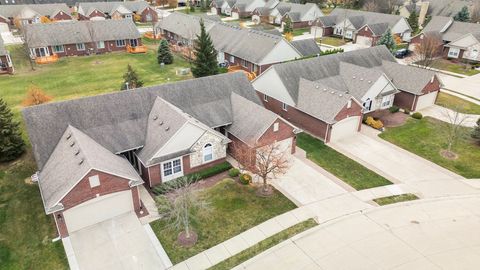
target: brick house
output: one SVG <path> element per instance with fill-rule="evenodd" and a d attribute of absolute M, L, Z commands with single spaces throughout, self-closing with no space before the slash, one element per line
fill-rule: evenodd
<path fill-rule="evenodd" d="M 12 60 L 11 60 L 9 52 L 6 49 L 3 42 L 3 40 L 0 36 L 0 75 L 3 74 L 13 74 L 14 72 L 14 68 Z"/>
<path fill-rule="evenodd" d="M 135 212 L 139 216 L 145 214 L 137 188 L 143 184 L 148 188 L 215 165 L 224 162 L 228 153 L 236 157 L 234 151 L 228 150 L 235 139 L 253 153 L 257 147 L 279 142 L 288 153 L 294 152 L 296 128 L 277 115 L 265 109 L 248 80 L 242 73 L 230 73 L 174 83 L 60 102 L 25 108 L 23 112 L 34 154 L 39 170 L 36 174 L 46 213 L 54 215 L 59 234 L 63 238 L 70 233 L 127 212 Z M 254 118 L 247 112 L 255 112 Z"/>
<path fill-rule="evenodd" d="M 126 19 L 122 20 L 86 21 L 75 21 L 53 24 L 34 24 L 25 26 L 26 41 L 33 59 L 55 55 L 60 57 L 71 56 L 79 56 L 104 53 L 118 51 L 126 51 L 126 46 L 136 47 L 142 45 L 140 34 L 134 23 L 131 20 Z"/>
<path fill-rule="evenodd" d="M 372 12 L 336 8 L 327 16 L 320 17 L 312 23 L 311 32 L 318 37 L 327 36 L 340 36 L 366 46 L 375 46 L 379 38 L 387 31 L 391 31 L 393 35 L 399 36 L 405 42 L 410 40 L 412 30 L 406 19 L 402 16 Z"/>
<path fill-rule="evenodd" d="M 53 21 L 65 21 L 72 20 L 72 17 L 70 13 L 70 10 L 66 4 L 60 3 L 53 4 L 39 4 L 11 5 L 2 5 L 0 9 L 0 24 L 4 24 L 9 26 L 13 26 L 16 19 L 20 20 L 20 23 L 24 25 L 26 24 L 39 23 L 41 22 L 41 17 L 45 17 Z"/>
<path fill-rule="evenodd" d="M 398 64 L 385 46 L 378 46 L 371 48 L 274 65 L 254 80 L 252 84 L 266 107 L 297 126 L 311 133 L 327 142 L 336 141 L 347 136 L 351 136 L 360 130 L 363 113 L 364 114 L 386 109 L 394 105 L 414 111 L 430 106 L 434 103 L 440 87 L 440 81 L 434 72 L 418 68 Z"/>
<path fill-rule="evenodd" d="M 136 14 L 140 16 L 140 22 L 154 22 L 158 21 L 158 15 L 156 11 L 145 1 L 125 1 L 123 2 L 81 2 L 77 3 L 78 17 L 79 20 L 104 19 L 135 19 Z"/>
<path fill-rule="evenodd" d="M 258 23 L 262 22 L 271 24 L 275 25 L 279 25 L 283 26 L 288 17 L 292 23 L 292 28 L 303 28 L 311 26 L 311 23 L 317 18 L 324 15 L 323 14 L 319 7 L 315 4 L 311 3 L 301 4 L 287 2 L 283 2 L 275 1 L 274 3 L 270 3 L 274 0 L 267 2 L 266 6 L 255 9 L 252 16 L 252 21 L 258 24 Z"/>
<path fill-rule="evenodd" d="M 265 1 L 263 0 L 236 0 L 231 10 L 231 17 L 235 19 L 246 18 L 251 17 L 253 13 L 254 10 L 259 7 L 263 7 L 265 5 Z"/>
<path fill-rule="evenodd" d="M 217 53 L 217 59 L 219 63 L 226 63 L 231 66 L 237 66 L 246 71 L 260 74 L 273 64 L 301 58 L 308 55 L 303 55 L 289 42 L 280 36 L 251 29 L 245 29 L 220 22 L 204 19 L 205 28 L 211 38 Z M 200 17 L 174 12 L 156 25 L 157 31 L 163 34 L 163 36 L 173 44 L 191 45 L 200 31 L 199 23 Z"/>

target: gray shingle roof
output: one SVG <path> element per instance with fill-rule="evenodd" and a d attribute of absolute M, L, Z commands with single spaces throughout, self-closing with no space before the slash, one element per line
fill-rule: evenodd
<path fill-rule="evenodd" d="M 383 61 L 382 64 L 381 69 L 391 80 L 396 87 L 400 90 L 415 94 L 417 95 L 422 94 L 422 91 L 429 82 L 435 75 L 435 72 L 425 69 L 409 66 L 403 65 L 393 62 L 387 61 Z"/>
<path fill-rule="evenodd" d="M 443 41 L 451 42 L 456 40 L 470 33 L 476 36 L 480 36 L 480 24 L 464 22 L 455 21 L 450 17 L 434 16 L 426 26 L 423 30 L 423 33 L 441 33 Z"/>
<path fill-rule="evenodd" d="M 380 13 L 363 11 L 359 10 L 355 10 L 336 8 L 328 15 L 336 18 L 336 24 L 340 23 L 346 16 L 349 20 L 355 27 L 358 31 L 360 27 L 361 27 L 367 24 L 369 25 L 373 24 L 386 23 L 391 29 L 399 21 L 403 19 L 400 15 L 396 15 Z"/>
<path fill-rule="evenodd" d="M 319 47 L 314 39 L 304 39 L 302 40 L 296 40 L 289 42 L 305 57 L 318 55 L 321 52 Z"/>
<path fill-rule="evenodd" d="M 79 21 L 72 21 L 48 24 L 32 24 L 26 25 L 27 42 L 30 48 L 54 45 L 84 43 L 100 41 L 116 40 L 133 39 L 140 38 L 140 34 L 137 28 L 131 19 L 125 19 L 123 20 Z"/>
<path fill-rule="evenodd" d="M 89 15 L 89 10 L 98 10 L 104 13 L 108 13 L 112 15 L 114 11 L 122 7 L 128 10 L 132 13 L 140 13 L 150 5 L 145 1 L 127 1 L 123 2 L 119 1 L 120 2 L 88 2 L 78 3 L 78 10 L 80 14 L 85 15 Z"/>
<path fill-rule="evenodd" d="M 244 74 L 239 72 L 208 77 L 148 87 L 67 101 L 46 104 L 25 108 L 23 113 L 34 154 L 38 167 L 42 168 L 68 125 L 74 126 L 113 153 L 122 152 L 129 149 L 134 149 L 145 145 L 145 141 L 147 126 L 147 119 L 156 97 L 160 97 L 212 128 L 227 125 L 233 122 L 232 108 L 230 98 L 232 91 L 258 104 L 262 104 L 254 90 Z"/>
<path fill-rule="evenodd" d="M 48 213 L 52 212 L 59 202 L 89 171 L 93 169 L 119 176 L 127 180 L 132 181 L 131 186 L 142 184 L 144 182 L 126 159 L 112 153 L 103 147 L 94 140 L 76 128 L 69 125 L 62 133 L 62 135 L 56 144 L 56 146 L 48 161 L 40 173 L 39 178 L 39 185 L 46 212 Z"/>
<path fill-rule="evenodd" d="M 465 6 L 469 7 L 471 9 L 475 2 L 478 2 L 474 0 L 431 0 L 430 2 L 429 0 L 429 5 L 428 14 L 434 16 L 453 16 L 456 14 Z"/>
<path fill-rule="evenodd" d="M 30 10 L 41 16 L 52 16 L 55 12 L 60 11 L 70 14 L 69 8 L 66 4 L 62 3 L 57 3 L 53 4 L 37 4 L 15 5 L 0 5 L 0 15 L 9 18 L 14 18 L 21 14 L 24 10 Z M 21 17 L 24 18 L 31 18 L 29 17 Z"/>
<path fill-rule="evenodd" d="M 304 21 L 302 20 L 309 10 L 313 8 L 316 5 L 312 3 L 300 4 L 288 2 L 280 2 L 276 7 L 276 8 L 282 16 L 283 15 L 288 14 L 292 22 L 295 22 Z M 324 15 L 320 13 L 321 14 L 316 14 L 317 17 Z"/>
<path fill-rule="evenodd" d="M 162 29 L 176 34 L 186 39 L 195 39 L 200 33 L 200 23 L 201 17 L 197 16 L 188 15 L 180 12 L 173 12 L 168 16 L 159 21 L 156 25 L 156 29 Z M 207 32 L 215 25 L 215 21 L 203 18 L 204 25 Z"/>
<path fill-rule="evenodd" d="M 390 29 L 389 25 L 386 23 L 378 23 L 376 24 L 370 24 L 368 25 L 371 30 L 372 31 L 374 35 L 381 36 L 388 30 Z"/>

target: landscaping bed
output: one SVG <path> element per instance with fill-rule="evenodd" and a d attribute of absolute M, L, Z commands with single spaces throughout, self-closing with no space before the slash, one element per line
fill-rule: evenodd
<path fill-rule="evenodd" d="M 471 128 L 461 127 L 464 135 L 459 138 L 452 150 L 458 155 L 458 159 L 449 159 L 445 158 L 441 155 L 441 151 L 447 148 L 447 141 L 444 128 L 447 123 L 428 117 L 418 120 L 414 119 L 410 119 L 402 126 L 387 129 L 387 130 L 378 136 L 407 150 L 433 162 L 462 176 L 468 178 L 480 178 L 480 146 L 473 141 L 470 136 Z"/>
<path fill-rule="evenodd" d="M 329 36 L 331 37 L 326 37 L 318 38 L 315 40 L 319 43 L 324 44 L 337 47 L 345 45 L 347 42 L 347 40 L 343 40 L 342 38 L 335 37 Z"/>
<path fill-rule="evenodd" d="M 404 194 L 400 195 L 395 195 L 387 197 L 380 198 L 374 199 L 375 202 L 380 205 L 385 205 L 397 203 L 407 201 L 415 200 L 419 199 L 416 195 L 412 194 Z"/>
<path fill-rule="evenodd" d="M 451 109 L 456 110 L 461 113 L 470 114 L 479 114 L 480 116 L 480 105 L 470 102 L 458 97 L 441 92 L 438 95 L 436 102 L 437 105 Z"/>
<path fill-rule="evenodd" d="M 159 220 L 150 224 L 162 244 L 172 262 L 176 264 L 194 255 L 229 239 L 271 218 L 296 208 L 295 204 L 289 200 L 279 192 L 275 190 L 273 195 L 269 197 L 260 197 L 256 195 L 257 187 L 249 185 L 242 185 L 231 179 L 226 179 L 213 186 L 199 191 L 201 196 L 207 199 L 211 209 L 207 215 L 200 215 L 196 220 L 191 223 L 198 236 L 198 242 L 193 246 L 188 248 L 177 245 L 177 236 L 179 231 L 172 228 L 166 220 Z"/>
<path fill-rule="evenodd" d="M 320 140 L 313 137 L 305 133 L 302 133 L 297 136 L 297 146 L 306 151 L 308 158 L 324 169 L 328 171 L 355 189 L 358 190 L 393 184 L 385 178 L 370 170 L 355 161 L 336 151 L 332 148 L 326 145 Z"/>

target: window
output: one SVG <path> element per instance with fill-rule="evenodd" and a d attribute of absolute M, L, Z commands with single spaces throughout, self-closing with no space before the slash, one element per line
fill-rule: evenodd
<path fill-rule="evenodd" d="M 99 177 L 98 175 L 94 175 L 94 176 L 89 177 L 89 183 L 91 188 L 93 188 L 99 186 L 100 186 L 100 182 Z"/>
<path fill-rule="evenodd" d="M 98 41 L 96 44 L 98 49 L 104 49 L 105 47 L 105 45 L 104 41 Z"/>
<path fill-rule="evenodd" d="M 116 46 L 119 47 L 125 47 L 126 45 L 126 44 L 125 40 L 116 40 Z"/>
<path fill-rule="evenodd" d="M 288 107 L 286 106 L 289 106 L 285 103 L 282 103 L 282 109 L 285 111 L 287 111 Z"/>
<path fill-rule="evenodd" d="M 350 100 L 348 100 L 347 104 L 347 108 L 351 108 L 352 101 Z"/>
<path fill-rule="evenodd" d="M 372 100 L 370 100 L 369 98 L 363 103 L 363 107 L 368 111 L 372 110 L 371 109 L 372 104 Z"/>
<path fill-rule="evenodd" d="M 213 160 L 213 149 L 212 144 L 209 143 L 205 145 L 203 149 L 203 162 L 207 162 Z"/>
<path fill-rule="evenodd" d="M 54 45 L 53 47 L 52 45 L 53 52 L 56 53 L 60 53 L 64 52 L 64 46 L 62 45 Z"/>
<path fill-rule="evenodd" d="M 263 99 L 265 102 L 268 102 L 268 97 L 265 93 Z"/>
<path fill-rule="evenodd" d="M 242 59 L 241 62 L 241 66 L 245 67 L 246 69 L 248 65 L 248 62 L 246 60 Z"/>
<path fill-rule="evenodd" d="M 277 122 L 275 123 L 274 123 L 273 127 L 273 131 L 276 132 L 279 130 L 279 123 Z"/>
<path fill-rule="evenodd" d="M 230 56 L 229 59 L 230 63 L 234 63 L 234 58 L 235 60 L 234 56 Z"/>
<path fill-rule="evenodd" d="M 383 108 L 388 107 L 390 106 L 391 100 L 391 96 L 384 96 L 382 99 L 382 106 Z"/>
<path fill-rule="evenodd" d="M 77 44 L 76 43 L 76 47 L 77 51 L 84 51 L 85 49 L 85 44 L 81 43 Z"/>
<path fill-rule="evenodd" d="M 456 48 L 450 48 L 448 53 L 448 57 L 453 58 L 457 58 L 459 57 L 460 49 Z"/>
<path fill-rule="evenodd" d="M 175 159 L 175 160 L 164 162 L 162 166 L 163 171 L 163 175 L 164 177 L 168 177 L 170 179 L 174 178 L 176 175 L 182 172 L 181 160 L 179 159 Z"/>

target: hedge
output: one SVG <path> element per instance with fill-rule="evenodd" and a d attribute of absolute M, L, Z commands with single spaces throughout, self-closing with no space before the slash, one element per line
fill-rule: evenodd
<path fill-rule="evenodd" d="M 232 168 L 232 165 L 228 162 L 226 161 L 224 162 L 216 165 L 205 169 L 198 172 L 186 175 L 183 177 L 191 177 L 196 181 L 198 181 L 218 174 L 226 171 Z M 169 189 L 171 186 L 175 184 L 177 180 L 172 180 L 165 183 L 158 185 L 153 188 L 153 192 L 157 195 L 165 194 Z"/>

